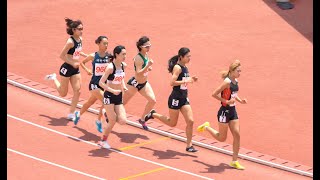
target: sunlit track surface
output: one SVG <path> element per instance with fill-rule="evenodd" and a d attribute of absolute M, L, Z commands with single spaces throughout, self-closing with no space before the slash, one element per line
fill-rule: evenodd
<path fill-rule="evenodd" d="M 240 151 L 239 157 L 245 159 L 262 164 L 281 169 L 285 170 L 299 174 L 311 177 L 313 176 L 312 169 L 311 167 L 303 166 L 299 164 L 278 158 L 248 150 L 241 148 Z M 42 88 L 44 86 L 26 79 L 20 77 L 16 78 L 20 81 L 27 82 L 27 84 L 20 83 L 12 80 L 10 80 L 15 79 L 15 75 L 11 73 L 9 76 L 11 79 L 6 79 L 8 83 L 21 88 L 43 96 L 66 104 L 70 104 L 70 100 L 69 100 L 55 96 L 53 93 L 57 91 L 46 88 L 49 92 L 44 92 L 38 89 L 32 88 L 32 84 Z M 229 145 L 220 143 L 220 147 L 211 145 L 218 142 L 213 142 L 206 143 L 193 140 L 195 145 L 199 145 L 199 146 L 220 152 L 230 155 L 233 155 Z M 186 142 L 186 138 L 178 135 L 182 133 L 175 133 L 174 128 L 170 128 L 172 132 L 168 131 L 164 131 L 156 128 L 158 127 L 157 123 L 153 123 L 150 127 L 150 131 L 182 141 Z M 140 128 L 140 124 L 135 121 L 139 118 L 138 117 L 134 118 L 129 118 L 133 115 L 128 115 L 129 119 L 127 124 Z M 90 107 L 89 111 L 97 114 L 99 110 Z M 204 140 L 204 138 L 195 136 L 193 139 L 197 139 Z M 83 105 L 78 104 L 79 109 Z"/>
<path fill-rule="evenodd" d="M 141 179 L 172 179 L 172 177 L 180 177 L 186 179 L 198 179 L 202 177 L 210 179 L 231 179 L 236 175 L 242 179 L 253 178 L 258 179 L 267 176 L 271 176 L 267 179 L 310 179 L 306 177 L 256 164 L 249 161 L 241 160 L 247 169 L 244 171 L 238 171 L 228 167 L 230 156 L 215 152 L 199 147 L 200 153 L 192 154 L 184 152 L 185 145 L 183 142 L 177 141 L 170 138 L 164 138 L 156 134 L 138 129 L 131 126 L 122 126 L 116 125 L 110 137 L 110 143 L 113 147 L 115 151 L 110 151 L 97 147 L 96 143 L 99 139 L 99 135 L 96 131 L 93 122 L 96 115 L 89 113 L 84 114 L 79 124 L 75 127 L 72 122 L 66 121 L 61 114 L 69 106 L 20 89 L 8 84 L 8 99 L 10 103 L 8 105 L 8 148 L 32 156 L 98 177 L 110 179 L 117 179 L 137 176 Z M 9 164 L 8 173 L 12 177 L 17 177 L 14 173 L 19 164 L 14 166 Z M 195 176 L 168 168 L 171 167 L 194 174 L 198 174 L 199 176 Z M 156 162 L 156 164 L 139 160 L 130 156 L 140 157 L 149 161 Z M 52 171 L 48 170 L 48 176 L 58 176 L 57 171 Z M 20 157 L 10 154 L 13 159 L 17 159 Z M 32 176 L 25 172 L 21 172 L 26 176 Z M 141 144 L 141 146 L 129 147 L 136 144 Z M 20 102 L 28 102 L 28 107 L 26 104 Z M 46 171 L 44 167 L 40 170 Z M 63 133 L 58 134 L 52 131 Z M 85 179 L 88 177 L 81 177 Z"/>

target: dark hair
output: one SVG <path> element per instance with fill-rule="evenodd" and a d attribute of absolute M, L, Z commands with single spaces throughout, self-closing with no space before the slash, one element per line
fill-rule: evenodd
<path fill-rule="evenodd" d="M 103 39 L 105 38 L 108 39 L 106 36 L 99 36 L 95 41 L 96 44 L 99 44 L 102 40 Z"/>
<path fill-rule="evenodd" d="M 140 45 L 141 46 L 145 43 L 149 41 L 149 38 L 146 36 L 142 36 L 138 41 L 137 43 L 136 41 L 136 45 L 139 51 L 141 51 Z"/>
<path fill-rule="evenodd" d="M 186 54 L 190 52 L 190 49 L 186 47 L 183 47 L 179 49 L 178 53 L 179 54 L 174 56 L 168 60 L 168 69 L 169 73 L 172 73 L 174 67 L 177 63 L 179 59 L 180 61 L 180 57 L 184 57 Z"/>
<path fill-rule="evenodd" d="M 74 21 L 68 18 L 65 18 L 65 23 L 66 21 L 67 28 L 66 30 L 69 35 L 73 35 L 73 31 L 72 30 L 73 28 L 77 28 L 80 24 L 82 24 L 81 20 L 78 20 Z"/>
<path fill-rule="evenodd" d="M 113 51 L 113 55 L 109 56 L 110 60 L 111 61 L 116 58 L 116 54 L 120 54 L 123 48 L 124 50 L 125 48 L 125 47 L 121 45 L 119 45 L 115 47 Z"/>
<path fill-rule="evenodd" d="M 99 36 L 95 41 L 96 44 L 99 44 L 102 40 L 103 39 L 105 38 L 108 39 L 106 36 Z M 106 52 L 107 55 L 106 55 L 108 58 L 110 62 L 112 62 L 114 58 L 109 52 Z"/>

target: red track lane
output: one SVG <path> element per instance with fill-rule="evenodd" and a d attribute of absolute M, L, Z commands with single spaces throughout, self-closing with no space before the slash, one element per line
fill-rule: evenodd
<path fill-rule="evenodd" d="M 199 179 L 199 177 L 192 176 L 178 171 L 166 168 L 161 170 L 162 166 L 154 164 L 126 156 L 117 152 L 99 148 L 99 147 L 58 134 L 12 118 L 8 116 L 8 148 L 45 160 L 96 176 L 111 179 L 116 179 L 128 177 L 155 170 L 154 172 L 136 177 L 138 179 L 182 179 Z M 310 179 L 310 178 L 272 168 L 243 160 L 239 160 L 248 168 L 244 171 L 230 169 L 227 165 L 232 157 L 219 153 L 198 147 L 200 151 L 195 154 L 184 152 L 185 143 L 171 139 L 130 126 L 121 126 L 117 124 L 114 128 L 113 132 L 110 136 L 110 144 L 116 149 L 122 149 L 122 152 L 136 156 L 202 176 L 217 179 L 232 179 L 236 176 L 240 179 L 269 179 L 273 180 L 288 179 Z M 75 127 L 72 122 L 67 121 L 59 115 L 69 106 L 63 104 L 15 87 L 8 85 L 8 114 L 51 129 L 94 143 L 100 139 L 100 136 L 95 129 L 93 121 L 97 116 L 89 112 L 83 115 L 78 125 Z M 36 179 L 51 178 L 58 179 L 66 177 L 73 177 L 70 179 L 88 179 L 87 176 L 82 175 L 28 158 L 12 152 L 8 150 L 8 176 L 11 179 L 20 179 L 20 177 L 25 177 L 25 179 Z M 38 176 L 32 175 L 32 173 L 40 174 Z M 133 144 L 138 146 L 130 148 Z M 27 167 L 22 171 L 18 170 Z M 16 174 L 17 170 L 21 174 Z"/>

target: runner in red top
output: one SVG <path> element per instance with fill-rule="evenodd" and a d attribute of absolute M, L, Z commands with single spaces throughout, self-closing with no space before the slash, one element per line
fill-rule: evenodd
<path fill-rule="evenodd" d="M 206 122 L 198 127 L 197 130 L 200 132 L 208 131 L 214 138 L 221 142 L 225 141 L 227 137 L 228 127 L 229 127 L 231 132 L 233 136 L 233 154 L 232 161 L 229 166 L 242 170 L 245 169 L 237 160 L 240 147 L 240 128 L 239 121 L 235 106 L 237 101 L 242 104 L 246 104 L 248 100 L 239 98 L 237 93 L 239 89 L 238 82 L 236 78 L 240 78 L 241 66 L 240 62 L 241 61 L 237 60 L 229 66 L 229 71 L 222 71 L 222 77 L 224 80 L 217 89 L 214 90 L 212 96 L 221 102 L 221 106 L 219 110 L 217 115 L 219 124 L 219 132 L 211 127 L 209 122 Z"/>

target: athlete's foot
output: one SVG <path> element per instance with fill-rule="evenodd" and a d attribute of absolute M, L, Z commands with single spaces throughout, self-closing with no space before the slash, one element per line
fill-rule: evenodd
<path fill-rule="evenodd" d="M 144 121 L 145 122 L 146 122 L 150 119 L 154 119 L 153 116 L 154 112 L 155 114 L 156 112 L 153 108 L 146 116 L 145 114 Z"/>
<path fill-rule="evenodd" d="M 52 80 L 56 79 L 56 74 L 54 73 L 50 74 L 45 76 L 45 80 Z"/>
<path fill-rule="evenodd" d="M 206 127 L 210 127 L 210 123 L 208 122 L 206 122 L 201 125 L 197 127 L 197 131 L 199 132 L 203 132 L 204 131 Z"/>
<path fill-rule="evenodd" d="M 192 146 L 188 147 L 186 149 L 187 152 L 197 152 L 199 150 L 197 150 Z"/>
<path fill-rule="evenodd" d="M 144 130 L 148 130 L 148 125 L 147 127 L 146 122 L 140 119 L 139 118 L 139 122 L 142 126 Z"/>
<path fill-rule="evenodd" d="M 100 133 L 104 132 L 102 130 L 102 124 L 100 120 L 96 120 L 95 122 L 96 128 Z"/>
<path fill-rule="evenodd" d="M 73 121 L 76 126 L 78 122 L 79 122 L 80 118 L 80 112 L 78 111 L 76 111 L 74 115 L 75 116 L 74 121 Z"/>
<path fill-rule="evenodd" d="M 100 141 L 98 145 L 103 148 L 110 149 L 111 147 L 106 140 L 104 141 Z"/>
<path fill-rule="evenodd" d="M 75 114 L 74 113 L 70 113 L 69 115 L 68 113 L 67 119 L 71 121 L 74 121 L 75 119 Z"/>
<path fill-rule="evenodd" d="M 246 168 L 244 166 L 240 165 L 241 164 L 237 161 L 232 161 L 230 164 L 230 166 L 236 169 L 240 170 L 244 170 Z"/>

